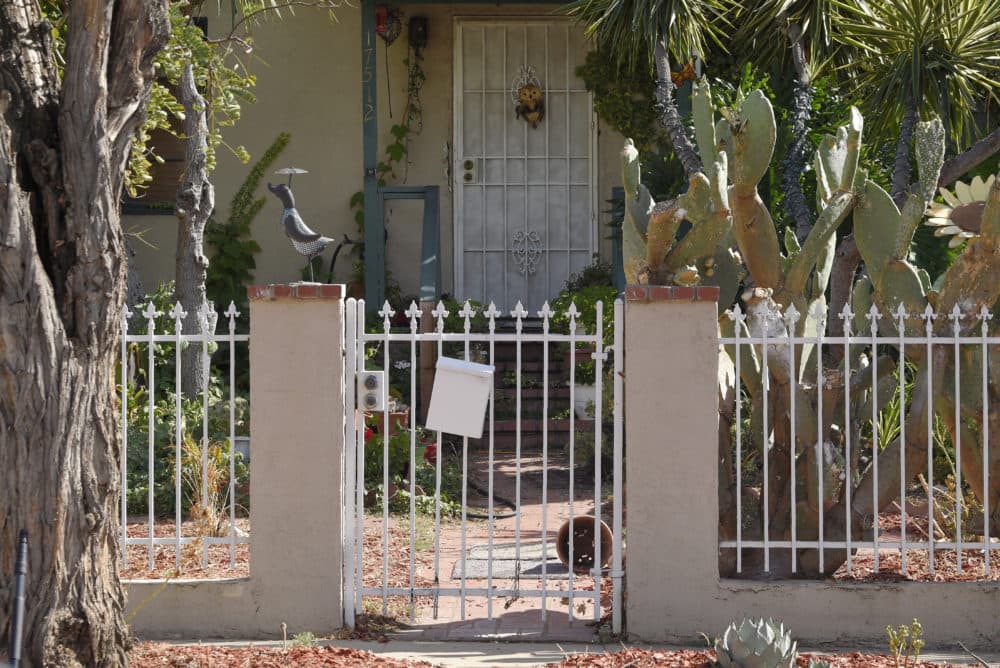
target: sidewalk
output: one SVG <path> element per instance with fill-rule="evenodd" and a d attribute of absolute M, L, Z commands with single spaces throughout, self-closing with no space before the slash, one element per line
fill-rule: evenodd
<path fill-rule="evenodd" d="M 439 641 L 415 641 L 393 640 L 387 643 L 375 643 L 360 641 L 336 641 L 335 644 L 366 650 L 379 655 L 399 659 L 418 659 L 446 667 L 537 666 L 558 662 L 569 655 L 579 653 L 613 653 L 623 648 L 622 643 L 600 644 L 568 643 L 526 643 Z M 956 652 L 934 651 L 920 653 L 921 661 L 967 665 L 982 665 L 956 647 Z M 625 642 L 626 647 L 650 648 L 670 650 L 681 649 L 705 649 Z M 975 652 L 992 666 L 1000 667 L 1000 647 L 992 653 Z M 829 647 L 818 650 L 800 646 L 799 653 L 833 652 Z M 885 653 L 887 648 L 864 648 L 871 652 Z M 843 651 L 860 651 L 857 646 Z"/>
<path fill-rule="evenodd" d="M 449 668 L 467 667 L 471 668 L 537 666 L 558 662 L 570 655 L 580 653 L 613 653 L 625 647 L 634 648 L 671 650 L 684 649 L 705 649 L 629 642 L 603 644 L 542 642 L 536 643 L 477 642 L 465 641 L 427 641 L 393 640 L 384 643 L 358 640 L 322 640 L 318 644 L 365 650 L 381 656 L 401 660 L 420 660 Z M 956 647 L 956 651 L 930 651 L 921 653 L 920 661 L 966 665 L 982 665 Z M 975 652 L 991 666 L 1000 667 L 1000 647 L 991 652 Z M 799 653 L 820 653 L 837 651 L 828 647 L 820 649 L 799 647 Z M 862 650 L 880 653 L 888 651 L 883 647 L 864 648 L 852 647 L 842 649 L 851 652 Z M 245 642 L 219 642 L 220 646 L 245 646 L 249 643 Z M 257 646 L 281 646 L 280 641 L 268 642 L 253 642 Z"/>

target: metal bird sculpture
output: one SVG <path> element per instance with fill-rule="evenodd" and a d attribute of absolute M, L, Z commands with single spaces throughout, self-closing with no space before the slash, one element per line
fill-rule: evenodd
<path fill-rule="evenodd" d="M 294 197 L 288 185 L 282 184 L 274 185 L 268 182 L 268 189 L 282 201 L 284 208 L 281 221 L 286 234 L 296 251 L 306 257 L 309 264 L 311 280 L 314 282 L 312 259 L 320 254 L 335 240 L 313 231 L 306 225 L 295 207 Z"/>

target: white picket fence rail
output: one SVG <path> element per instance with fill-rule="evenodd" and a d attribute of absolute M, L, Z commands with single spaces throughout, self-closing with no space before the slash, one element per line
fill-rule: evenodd
<path fill-rule="evenodd" d="M 120 408 L 122 448 L 121 467 L 121 514 L 120 540 L 122 569 L 128 568 L 129 546 L 146 546 L 149 571 L 156 570 L 156 546 L 174 546 L 175 569 L 181 571 L 183 547 L 197 540 L 201 546 L 201 566 L 207 565 L 209 545 L 226 545 L 229 549 L 229 568 L 236 567 L 236 545 L 250 543 L 247 536 L 236 529 L 236 396 L 237 344 L 248 344 L 249 334 L 236 334 L 236 320 L 240 315 L 232 301 L 223 315 L 228 321 L 228 333 L 216 332 L 220 315 L 215 309 L 203 308 L 196 314 L 204 334 L 186 334 L 182 330 L 189 315 L 178 302 L 166 315 L 172 320 L 173 332 L 156 333 L 156 322 L 163 315 L 151 302 L 137 315 L 145 319 L 145 332 L 129 333 L 133 312 L 126 308 L 121 321 L 121 379 Z M 200 344 L 204 368 L 202 392 L 201 435 L 191 435 L 198 439 L 201 456 L 202 499 L 208 498 L 209 441 L 218 434 L 209 434 L 209 378 L 212 353 L 218 344 L 228 344 L 228 433 L 222 436 L 227 439 L 228 487 L 225 506 L 228 513 L 228 535 L 223 537 L 197 535 L 185 529 L 182 514 L 182 447 L 185 431 L 182 415 L 182 351 L 187 346 Z M 171 393 L 174 400 L 173 424 L 182 426 L 174 429 L 174 515 L 172 536 L 156 536 L 155 487 L 158 443 L 156 433 L 156 353 L 158 347 L 173 347 L 174 383 Z M 147 536 L 137 537 L 128 535 L 128 455 L 132 448 L 147 448 L 148 463 Z M 144 443 L 129 443 L 129 403 L 128 381 L 131 371 L 143 368 L 139 358 L 145 356 L 147 431 L 148 437 Z M 249 360 L 244 352 L 241 359 Z"/>
<path fill-rule="evenodd" d="M 790 540 L 771 539 L 766 529 L 758 540 L 744 538 L 743 459 L 747 437 L 742 426 L 745 415 L 739 390 L 735 396 L 736 540 L 720 540 L 720 549 L 736 549 L 737 572 L 742 572 L 745 551 L 763 550 L 764 571 L 770 571 L 772 551 L 791 550 L 792 571 L 797 571 L 796 550 L 817 549 L 822 572 L 825 550 L 846 549 L 848 574 L 853 572 L 852 551 L 865 547 L 873 551 L 874 571 L 879 572 L 881 551 L 898 550 L 901 574 L 907 571 L 908 550 L 924 550 L 931 576 L 935 573 L 935 555 L 943 551 L 954 551 L 958 571 L 964 571 L 963 555 L 974 549 L 984 558 L 980 576 L 991 580 L 991 554 L 1000 551 L 1000 544 L 990 531 L 990 493 L 984 494 L 982 524 L 974 529 L 979 539 L 963 539 L 962 521 L 957 521 L 955 534 L 947 539 L 935 539 L 934 447 L 935 389 L 933 382 L 935 352 L 947 346 L 952 367 L 954 414 L 947 417 L 962 425 L 961 373 L 964 356 L 979 354 L 982 433 L 982 489 L 990 490 L 990 374 L 991 356 L 999 357 L 1000 336 L 991 335 L 988 327 L 994 315 L 984 307 L 975 313 L 965 313 L 957 306 L 948 314 L 938 314 L 929 306 L 921 313 L 908 313 L 902 305 L 897 308 L 888 327 L 879 328 L 884 315 L 874 304 L 864 316 L 863 332 L 854 334 L 855 314 L 847 305 L 840 314 L 829 313 L 825 308 L 816 309 L 809 315 L 819 323 L 834 315 L 843 321 L 843 336 L 826 336 L 822 325 L 816 336 L 789 336 L 801 316 L 792 305 L 782 315 L 766 308 L 749 314 L 736 307 L 726 313 L 734 325 L 734 335 L 719 337 L 734 363 L 736 382 L 739 389 L 744 353 L 749 346 L 759 363 L 763 390 L 763 432 L 766 436 L 768 455 L 762 458 L 761 505 L 764 527 L 768 527 L 769 472 L 774 436 L 768 405 L 771 392 L 769 364 L 782 363 L 795 370 L 804 346 L 814 346 L 825 353 L 836 347 L 843 353 L 836 366 L 824 368 L 824 355 L 817 356 L 816 378 L 804 378 L 805 372 L 791 374 L 790 413 L 788 418 L 791 443 L 796 443 L 795 384 L 825 387 L 830 381 L 826 372 L 842 374 L 844 386 L 868 373 L 872 387 L 879 387 L 879 350 L 896 350 L 898 384 L 892 395 L 899 408 L 899 476 L 898 505 L 901 518 L 899 539 L 881 537 L 878 517 L 872 518 L 872 539 L 852 539 L 852 481 L 869 470 L 851 470 L 852 447 L 871 450 L 871 442 L 879 443 L 880 408 L 878 391 L 871 392 L 871 414 L 851 415 L 851 401 L 845 401 L 841 427 L 845 446 L 837 458 L 846 468 L 839 477 L 844 481 L 846 540 L 824 540 L 824 523 L 828 515 L 819 503 L 817 540 L 808 540 L 797 537 L 795 459 L 804 452 L 790 447 Z M 926 374 L 927 429 L 926 470 L 907 472 L 905 455 L 907 426 L 907 387 L 906 351 L 921 353 L 921 374 Z M 816 448 L 818 496 L 824 498 L 824 470 L 830 463 L 830 424 L 823 425 L 823 391 L 816 392 L 817 433 L 810 447 Z M 908 531 L 907 492 L 919 473 L 927 474 L 924 498 L 926 505 L 926 538 Z M 963 489 L 961 429 L 956 431 L 954 471 L 956 488 Z M 880 506 L 878 456 L 872 456 L 869 464 L 876 515 Z M 866 422 L 874 435 L 865 443 L 852 443 L 852 420 Z M 865 348 L 869 368 L 852 368 L 852 349 Z M 954 494 L 954 517 L 963 518 L 963 494 Z M 951 334 L 934 325 L 943 318 L 951 321 Z"/>

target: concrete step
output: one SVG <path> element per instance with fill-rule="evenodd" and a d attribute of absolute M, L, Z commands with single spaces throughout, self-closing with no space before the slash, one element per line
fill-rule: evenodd
<path fill-rule="evenodd" d="M 541 400 L 547 394 L 551 400 L 556 399 L 568 399 L 570 395 L 570 389 L 566 387 L 545 388 L 537 387 L 528 388 L 522 387 L 520 391 L 520 395 L 523 402 L 536 399 Z M 513 387 L 500 387 L 495 390 L 494 395 L 495 399 L 515 401 L 517 396 L 517 388 Z"/>
<path fill-rule="evenodd" d="M 543 434 L 535 432 L 521 432 L 521 452 L 537 452 L 543 449 Z M 512 451 L 516 450 L 517 438 L 516 433 L 508 432 L 494 433 L 494 450 Z M 548 435 L 548 446 L 549 450 L 562 449 L 569 445 L 569 432 L 555 432 Z M 475 451 L 486 451 L 489 445 L 488 436 L 478 440 L 470 440 L 470 448 Z"/>

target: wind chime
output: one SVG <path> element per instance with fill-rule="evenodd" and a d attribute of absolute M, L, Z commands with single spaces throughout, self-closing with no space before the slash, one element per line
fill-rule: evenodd
<path fill-rule="evenodd" d="M 399 36 L 402 28 L 402 12 L 397 8 L 391 8 L 385 5 L 377 5 L 375 9 L 375 32 L 385 42 L 385 60 L 387 95 L 387 99 L 389 110 L 389 117 L 392 118 L 392 106 L 388 49 Z"/>

